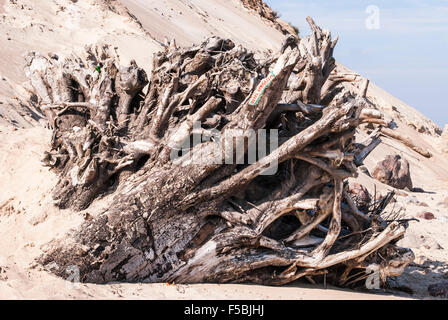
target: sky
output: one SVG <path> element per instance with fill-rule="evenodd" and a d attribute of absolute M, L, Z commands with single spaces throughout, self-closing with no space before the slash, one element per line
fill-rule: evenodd
<path fill-rule="evenodd" d="M 336 60 L 371 80 L 379 86 L 424 114 L 442 128 L 448 123 L 448 0 L 367 0 L 264 0 L 270 7 L 278 12 L 282 20 L 292 23 L 299 28 L 301 37 L 308 35 L 310 31 L 305 19 L 310 15 L 321 28 L 331 30 L 333 36 L 339 35 L 339 40 L 334 53 Z"/>

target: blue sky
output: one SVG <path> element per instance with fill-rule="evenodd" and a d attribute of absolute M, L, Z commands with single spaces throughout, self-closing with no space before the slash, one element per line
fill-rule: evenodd
<path fill-rule="evenodd" d="M 376 0 L 322 0 L 318 1 L 304 0 L 264 0 L 281 15 L 281 19 L 290 22 L 299 28 L 301 36 L 307 36 L 310 31 L 305 19 L 309 15 L 324 29 L 330 29 L 333 36 L 339 35 L 340 39 L 335 51 L 335 56 L 338 61 L 370 79 L 384 89 L 420 111 L 442 127 L 448 123 L 448 0 Z M 372 15 L 365 11 L 371 4 L 379 8 L 379 29 L 367 29 L 366 20 Z"/>

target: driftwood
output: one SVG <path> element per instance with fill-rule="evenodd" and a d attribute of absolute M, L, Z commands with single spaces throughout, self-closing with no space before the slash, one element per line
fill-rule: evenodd
<path fill-rule="evenodd" d="M 360 155 L 361 158 L 356 160 L 357 164 L 365 158 L 381 141 L 379 137 L 379 133 L 389 138 L 394 139 L 402 143 L 406 146 L 423 156 L 427 158 L 431 158 L 432 154 L 428 151 L 418 146 L 412 142 L 410 138 L 395 131 L 389 128 L 389 124 L 383 119 L 383 115 L 379 110 L 373 109 L 362 109 L 359 119 L 363 123 L 375 124 L 379 126 L 375 131 L 376 137 L 365 147 L 364 154 Z M 370 81 L 366 80 L 361 87 L 361 91 L 365 98 L 367 91 L 367 87 L 369 82 Z"/>
<path fill-rule="evenodd" d="M 368 83 L 363 85 L 360 93 L 350 93 L 339 86 L 340 81 L 353 80 L 335 73 L 335 63 L 332 53 L 337 41 L 307 18 L 313 33 L 299 42 L 293 37 L 287 38 L 280 54 L 258 62 L 252 53 L 228 40 L 213 37 L 196 47 L 181 49 L 172 42 L 153 57 L 153 67 L 150 77 L 133 61 L 129 67 L 121 68 L 118 55 L 108 46 L 86 48 L 86 56 L 48 57 L 33 52 L 29 57 L 27 72 L 53 133 L 50 150 L 45 155 L 44 163 L 59 174 L 59 182 L 52 193 L 56 203 L 60 208 L 84 209 L 106 192 L 115 194 L 113 206 L 106 209 L 63 238 L 50 242 L 38 262 L 64 277 L 69 266 L 79 266 L 82 281 L 100 283 L 115 281 L 186 282 L 254 282 L 266 284 L 284 284 L 303 277 L 312 281 L 324 276 L 327 281 L 342 285 L 348 279 L 373 264 L 378 266 L 383 282 L 388 275 L 398 275 L 413 258 L 413 253 L 394 244 L 404 233 L 406 225 L 399 221 L 385 221 L 380 217 L 381 210 L 361 212 L 345 190 L 344 179 L 358 175 L 354 160 L 363 150 L 354 145 L 354 134 L 361 121 Z"/>
<path fill-rule="evenodd" d="M 432 154 L 428 151 L 418 146 L 414 143 L 413 143 L 409 137 L 402 135 L 401 135 L 395 131 L 385 127 L 380 128 L 382 134 L 386 136 L 394 139 L 399 141 L 416 152 L 423 156 L 427 158 L 431 158 Z"/>
<path fill-rule="evenodd" d="M 365 141 L 361 143 L 359 147 L 357 147 L 361 150 L 356 154 L 355 159 L 355 164 L 358 166 L 362 165 L 366 157 L 381 143 L 380 134 L 380 128 L 379 128 L 375 130 L 374 130 Z"/>

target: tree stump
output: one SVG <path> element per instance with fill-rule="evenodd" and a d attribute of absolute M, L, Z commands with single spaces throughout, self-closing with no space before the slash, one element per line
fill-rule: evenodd
<path fill-rule="evenodd" d="M 250 282 L 279 285 L 301 278 L 328 277 L 328 282 L 347 286 L 366 277 L 353 276 L 372 265 L 378 265 L 381 279 L 400 273 L 413 258 L 413 253 L 394 244 L 405 232 L 405 222 L 383 220 L 380 215 L 386 203 L 362 213 L 346 191 L 345 179 L 358 175 L 354 159 L 362 149 L 353 142 L 365 101 L 365 87 L 359 94 L 346 91 L 339 84 L 347 78 L 336 73 L 333 51 L 337 41 L 308 18 L 313 34 L 299 41 L 290 36 L 278 54 L 258 62 L 251 52 L 227 39 L 212 37 L 200 45 L 188 48 L 178 48 L 173 40 L 154 56 L 150 78 L 133 60 L 129 67 L 120 67 L 119 55 L 109 46 L 88 46 L 84 56 L 57 57 L 32 53 L 28 56 L 27 73 L 53 133 L 50 150 L 45 154 L 44 163 L 58 173 L 60 179 L 52 194 L 58 207 L 83 210 L 105 192 L 114 192 L 114 205 L 63 238 L 53 240 L 39 259 L 42 265 L 51 266 L 54 273 L 63 277 L 69 266 L 78 266 L 83 282 L 138 281 L 188 283 L 211 282 Z"/>

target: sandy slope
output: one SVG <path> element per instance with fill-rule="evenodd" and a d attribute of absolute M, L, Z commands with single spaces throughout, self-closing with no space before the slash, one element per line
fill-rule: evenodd
<path fill-rule="evenodd" d="M 40 117 L 39 113 L 26 107 L 27 93 L 21 85 L 26 79 L 23 70 L 24 60 L 22 56 L 29 51 L 38 51 L 42 53 L 54 52 L 59 54 L 82 50 L 85 45 L 97 43 L 106 43 L 118 48 L 122 64 L 127 64 L 130 59 L 134 59 L 149 73 L 152 65 L 152 54 L 162 48 L 160 43 L 166 38 L 175 38 L 179 44 L 188 45 L 199 43 L 206 37 L 212 34 L 231 38 L 238 43 L 259 52 L 269 49 L 278 49 L 284 36 L 265 21 L 260 20 L 256 15 L 249 13 L 237 0 L 223 1 L 196 0 L 192 1 L 163 1 L 123 0 L 124 5 L 128 5 L 133 15 L 139 19 L 138 23 L 130 16 L 126 14 L 123 7 L 118 6 L 117 13 L 107 9 L 98 0 L 87 0 L 74 3 L 69 0 L 40 1 L 32 0 L 21 0 L 17 5 L 0 0 L 0 6 L 4 12 L 0 12 L 0 125 L 14 125 L 20 127 L 30 127 Z"/>
<path fill-rule="evenodd" d="M 323 290 L 319 287 L 298 287 L 270 288 L 259 286 L 212 285 L 170 286 L 163 284 L 136 284 L 82 285 L 78 288 L 67 287 L 66 282 L 42 271 L 33 261 L 40 254 L 42 245 L 81 223 L 86 212 L 76 213 L 55 208 L 52 204 L 49 194 L 56 180 L 55 176 L 40 164 L 39 160 L 49 140 L 49 131 L 37 125 L 37 120 L 43 122 L 38 111 L 29 106 L 26 85 L 22 86 L 24 79 L 22 54 L 30 50 L 61 53 L 80 50 L 86 43 L 109 43 L 118 47 L 123 65 L 132 57 L 149 72 L 152 53 L 160 49 L 160 42 L 166 37 L 175 37 L 179 44 L 187 45 L 200 42 L 205 36 L 213 34 L 231 38 L 236 42 L 258 51 L 279 48 L 283 36 L 268 23 L 242 7 L 237 0 L 148 1 L 138 0 L 122 0 L 144 29 L 120 7 L 121 15 L 105 9 L 95 0 L 79 1 L 75 4 L 68 0 L 39 1 L 31 0 L 20 1 L 20 5 L 7 4 L 3 9 L 4 0 L 0 0 L 0 231 L 2 238 L 0 245 L 0 298 L 75 298 L 226 299 L 374 299 L 391 297 L 331 289 Z M 419 297 L 427 296 L 427 285 L 441 281 L 446 273 L 448 240 L 445 231 L 448 222 L 448 209 L 439 204 L 448 194 L 448 155 L 441 152 L 442 141 L 437 133 L 437 127 L 421 114 L 373 84 L 369 89 L 369 98 L 390 117 L 395 120 L 401 132 L 434 154 L 433 159 L 426 159 L 393 140 L 383 139 L 384 143 L 367 158 L 366 166 L 370 171 L 386 154 L 399 153 L 410 161 L 412 177 L 416 186 L 424 189 L 427 193 L 407 192 L 407 196 L 399 196 L 389 209 L 405 208 L 408 218 L 423 210 L 433 212 L 437 220 L 410 223 L 410 229 L 402 243 L 415 251 L 418 259 L 398 281 L 398 285 L 410 287 Z M 378 192 L 384 193 L 392 189 L 361 173 L 359 180 L 372 191 L 376 188 Z M 106 196 L 85 211 L 92 215 L 111 201 Z M 12 125 L 29 129 L 13 129 Z M 422 207 L 423 201 L 429 207 Z"/>
<path fill-rule="evenodd" d="M 217 1 L 199 0 L 185 0 L 175 1 L 155 0 L 151 1 L 139 0 L 121 0 L 141 22 L 144 28 L 156 39 L 163 42 L 164 37 L 176 39 L 180 45 L 189 45 L 200 42 L 209 36 L 214 35 L 235 39 L 244 46 L 254 51 L 260 51 L 260 49 L 276 49 L 281 41 L 280 33 L 254 15 L 248 13 L 238 0 Z"/>
<path fill-rule="evenodd" d="M 12 123 L 20 127 L 30 127 L 38 115 L 23 107 L 28 102 L 19 100 L 27 98 L 26 92 L 20 85 L 26 80 L 23 70 L 24 63 L 23 54 L 32 51 L 38 51 L 42 53 L 54 52 L 60 54 L 80 50 L 86 45 L 97 43 L 106 43 L 119 48 L 123 65 L 133 57 L 139 64 L 148 69 L 151 65 L 151 57 L 153 52 L 160 49 L 160 45 L 150 38 L 146 34 L 137 24 L 132 22 L 129 16 L 123 16 L 108 10 L 103 10 L 96 0 L 79 1 L 75 3 L 68 0 L 42 1 L 30 0 L 23 0 L 18 4 L 7 3 L 5 7 L 6 11 L 0 15 L 0 46 L 1 50 L 0 69 L 0 126 Z"/>

